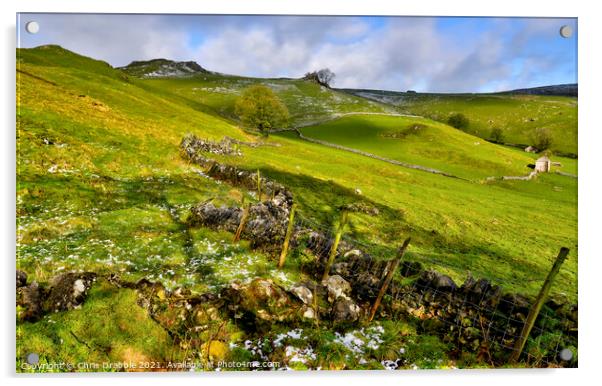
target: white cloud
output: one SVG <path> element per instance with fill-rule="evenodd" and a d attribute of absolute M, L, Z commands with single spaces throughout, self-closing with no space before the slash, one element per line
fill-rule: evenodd
<path fill-rule="evenodd" d="M 177 27 L 176 23 L 168 23 L 160 16 L 133 17 L 125 15 L 67 15 L 41 14 L 34 17 L 41 27 L 39 35 L 23 35 L 23 45 L 29 47 L 44 44 L 59 44 L 63 47 L 83 55 L 106 61 L 115 66 L 122 66 L 133 60 L 143 60 L 161 57 L 184 59 L 191 56 L 192 52 L 187 47 L 188 36 L 185 30 Z"/>
<path fill-rule="evenodd" d="M 336 73 L 336 87 L 353 87 L 446 92 L 492 91 L 507 88 L 525 87 L 544 78 L 541 72 L 558 73 L 558 53 L 532 52 L 530 43 L 535 39 L 549 39 L 550 33 L 557 34 L 558 25 L 565 21 L 553 19 L 492 19 L 490 28 L 457 37 L 438 28 L 435 18 L 382 18 L 377 26 L 372 25 L 369 20 L 355 17 L 269 17 L 221 16 L 99 15 L 35 15 L 41 26 L 39 35 L 23 35 L 23 46 L 55 43 L 82 54 L 107 61 L 118 67 L 131 61 L 162 57 L 177 60 L 195 60 L 204 67 L 218 72 L 261 77 L 299 77 L 308 71 L 328 67 Z"/>

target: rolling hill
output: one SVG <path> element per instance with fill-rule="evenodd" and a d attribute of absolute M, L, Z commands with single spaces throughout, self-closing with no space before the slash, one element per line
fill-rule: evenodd
<path fill-rule="evenodd" d="M 361 204 L 376 211 L 351 214 L 346 237 L 364 245 L 377 258 L 390 258 L 404 237 L 412 235 L 412 248 L 406 257 L 462 281 L 470 274 L 501 284 L 507 290 L 536 294 L 560 246 L 571 247 L 571 257 L 562 269 L 552 290 L 574 300 L 577 296 L 577 179 L 550 172 L 530 181 L 486 180 L 487 176 L 524 175 L 535 156 L 464 133 L 431 118 L 459 108 L 471 109 L 471 122 L 486 122 L 491 112 L 495 123 L 508 117 L 515 123 L 542 113 L 548 123 L 555 116 L 557 133 L 564 127 L 576 128 L 576 101 L 565 98 L 487 96 L 458 97 L 452 101 L 433 96 L 416 96 L 396 107 L 296 79 L 258 79 L 204 72 L 190 64 L 174 75 L 171 62 L 160 62 L 163 73 L 141 61 L 134 68 L 116 69 L 104 63 L 55 46 L 17 50 L 17 266 L 39 282 L 45 282 L 58 272 L 89 270 L 133 280 L 144 278 L 162 283 L 169 289 L 184 286 L 197 294 L 222 288 L 233 280 L 261 276 L 287 287 L 306 278 L 300 256 L 292 257 L 283 270 L 277 270 L 271 255 L 251 249 L 248 241 L 234 244 L 230 233 L 186 226 L 191 206 L 206 201 L 229 205 L 258 201 L 253 193 L 215 180 L 181 157 L 179 143 L 189 132 L 203 139 L 220 140 L 226 136 L 254 146 L 240 145 L 242 156 L 211 155 L 219 162 L 255 171 L 288 187 L 294 195 L 300 217 L 328 232 L 342 205 Z M 244 87 L 258 82 L 274 89 L 291 111 L 292 123 L 305 135 L 393 159 L 424 165 L 464 177 L 456 179 L 405 167 L 349 151 L 306 141 L 290 130 L 263 138 L 241 128 L 233 114 L 233 102 Z M 45 350 L 61 337 L 71 343 L 62 349 L 76 361 L 87 356 L 63 324 L 44 321 L 20 326 L 17 333 L 30 337 L 24 350 Z M 87 313 L 75 327 L 106 338 L 105 316 L 111 308 L 112 291 L 101 289 L 94 292 L 82 311 Z M 124 346 L 131 327 L 128 306 L 114 310 L 114 327 L 122 330 Z M 154 330 L 147 340 L 134 340 L 136 347 L 158 347 L 167 337 Z M 562 164 L 554 169 L 576 174 L 577 160 L 551 157 Z M 399 116 L 398 108 L 407 109 L 426 118 Z M 120 292 L 126 304 L 135 304 L 134 294 Z M 69 313 L 56 316 L 64 322 L 75 323 Z M 567 140 L 565 150 L 577 145 Z M 107 354 L 114 361 L 118 350 Z M 548 116 L 551 111 L 564 113 Z"/>
<path fill-rule="evenodd" d="M 490 139 L 493 128 L 501 129 L 504 137 L 504 142 L 523 148 L 534 143 L 534 131 L 540 127 L 550 130 L 553 140 L 551 149 L 560 155 L 576 157 L 578 153 L 577 142 L 577 98 L 570 96 L 545 95 L 548 88 L 542 88 L 538 91 L 533 89 L 525 90 L 517 90 L 506 93 L 482 94 L 437 94 L 372 90 L 343 90 L 348 93 L 395 106 L 399 112 L 418 115 L 446 123 L 452 113 L 461 113 L 468 117 L 470 124 L 466 132 L 484 139 Z"/>
<path fill-rule="evenodd" d="M 578 84 L 561 84 L 559 85 L 555 85 L 534 87 L 528 88 L 516 89 L 509 91 L 500 93 L 504 94 L 513 94 L 542 95 L 561 96 L 578 97 Z"/>
<path fill-rule="evenodd" d="M 178 143 L 187 132 L 213 140 L 226 136 L 253 142 L 254 136 L 241 130 L 228 116 L 216 113 L 220 108 L 215 92 L 203 93 L 195 76 L 175 79 L 137 79 L 95 60 L 84 58 L 57 47 L 42 47 L 18 52 L 19 104 L 18 115 L 20 219 L 23 250 L 30 250 L 48 238 L 36 238 L 35 234 L 73 232 L 85 245 L 89 237 L 77 232 L 101 231 L 104 217 L 107 227 L 122 216 L 124 229 L 118 233 L 123 242 L 130 243 L 146 215 L 150 224 L 170 214 L 163 205 L 187 206 L 226 188 L 202 178 L 179 157 Z M 410 231 L 415 233 L 420 254 L 444 257 L 462 267 L 457 273 L 476 268 L 470 263 L 479 260 L 479 274 L 498 278 L 515 277 L 516 262 L 527 256 L 524 274 L 544 273 L 547 266 L 534 264 L 533 255 L 548 260 L 560 244 L 576 246 L 576 180 L 562 176 L 547 175 L 531 182 L 467 183 L 393 165 L 359 155 L 306 142 L 291 133 L 268 138 L 278 146 L 262 146 L 244 149 L 244 157 L 226 160 L 249 169 L 256 169 L 290 186 L 297 195 L 304 212 L 322 222 L 334 214 L 336 206 L 359 199 L 352 191 L 359 188 L 364 195 L 361 199 L 383 208 L 383 219 L 364 218 L 360 215 L 356 220 L 357 237 L 383 242 L 393 235 Z M 344 138 L 343 143 L 415 162 L 429 162 L 429 166 L 478 178 L 491 174 L 528 172 L 524 164 L 531 159 L 523 153 L 492 144 L 474 145 L 480 140 L 432 121 L 417 119 L 427 126 L 424 132 L 391 139 L 383 134 L 406 130 L 414 119 L 399 117 L 375 116 L 348 117 L 307 128 L 309 134 L 332 140 Z M 339 93 L 293 80 L 285 102 L 300 115 L 308 106 L 295 106 L 294 101 L 307 95 L 294 90 L 312 90 L 322 97 L 315 104 L 324 102 L 326 111 L 335 109 L 336 104 L 328 105 Z M 166 179 L 160 198 L 134 193 Z M 61 230 L 48 230 L 66 219 L 77 224 Z M 449 145 L 437 156 L 431 138 Z M 177 224 L 160 226 L 177 239 Z M 157 230 L 155 247 L 162 249 L 161 231 Z M 225 77 L 222 88 L 231 87 L 233 77 Z M 547 223 L 556 223 L 554 231 L 538 225 Z M 574 275 L 567 272 L 562 276 L 568 285 Z M 355 102 L 331 113 L 344 113 Z M 228 109 L 233 96 L 224 99 L 224 109 Z M 219 84 L 218 75 L 213 75 L 212 84 Z M 342 135 L 343 130 L 351 130 L 352 135 Z M 62 212 L 62 221 L 54 216 Z M 62 184 L 71 181 L 67 189 Z"/>
<path fill-rule="evenodd" d="M 518 175 L 527 175 L 531 170 L 526 166 L 533 161 L 533 157 L 528 154 L 492 144 L 441 123 L 424 118 L 375 115 L 352 115 L 313 126 L 305 127 L 300 130 L 305 136 L 357 149 L 407 163 L 426 166 L 460 177 L 473 180 L 484 179 L 491 176 Z"/>
<path fill-rule="evenodd" d="M 213 113 L 235 120 L 234 103 L 236 99 L 246 87 L 259 83 L 269 87 L 285 102 L 289 109 L 291 117 L 290 126 L 301 126 L 310 124 L 342 114 L 354 112 L 391 113 L 395 110 L 390 106 L 324 87 L 316 83 L 297 79 L 282 78 L 264 79 L 244 77 L 210 72 L 177 74 L 177 67 L 183 63 L 171 62 L 171 67 L 163 68 L 167 75 L 161 76 L 155 75 L 157 70 L 156 61 L 146 62 L 135 62 L 122 68 L 125 73 L 142 78 L 147 85 L 160 89 L 168 89 L 173 93 L 196 103 L 200 103 L 212 109 Z M 169 71 L 177 75 L 168 75 Z"/>

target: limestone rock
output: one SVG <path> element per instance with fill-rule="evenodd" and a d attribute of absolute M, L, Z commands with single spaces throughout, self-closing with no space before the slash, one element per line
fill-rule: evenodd
<path fill-rule="evenodd" d="M 351 291 L 351 287 L 349 283 L 339 275 L 331 275 L 327 279 L 321 283 L 327 287 L 328 299 L 331 303 L 340 297 L 348 298 Z"/>
<path fill-rule="evenodd" d="M 256 278 L 248 284 L 241 285 L 237 284 L 232 285 L 222 293 L 222 297 L 227 301 L 226 303 L 235 314 L 244 316 L 248 320 L 254 323 L 284 321 L 292 318 L 301 305 L 300 303 L 294 304 L 288 296 L 285 290 L 276 285 L 271 280 L 260 278 Z"/>
<path fill-rule="evenodd" d="M 191 225 L 198 225 L 233 232 L 238 228 L 242 215 L 242 209 L 238 208 L 230 208 L 223 206 L 218 208 L 210 202 L 206 202 L 191 208 L 191 217 L 189 221 Z"/>
<path fill-rule="evenodd" d="M 289 199 L 280 191 L 272 200 L 249 206 L 248 215 L 242 233 L 242 237 L 251 241 L 251 248 L 280 249 L 288 226 L 289 210 Z M 211 202 L 205 202 L 191 208 L 191 214 L 189 222 L 192 225 L 198 225 L 231 232 L 236 232 L 243 217 L 243 209 L 236 207 L 215 207 Z"/>
<path fill-rule="evenodd" d="M 420 278 L 420 283 L 425 286 L 439 291 L 450 292 L 456 291 L 457 287 L 453 280 L 448 276 L 437 272 L 432 270 L 428 270 L 423 272 Z"/>
<path fill-rule="evenodd" d="M 228 137 L 223 138 L 220 142 L 217 142 L 198 138 L 193 135 L 188 135 L 182 139 L 180 147 L 189 157 L 193 157 L 196 153 L 201 152 L 222 155 L 228 155 L 241 156 L 242 154 L 238 148 L 234 144 L 232 139 Z"/>
<path fill-rule="evenodd" d="M 34 281 L 30 285 L 21 287 L 17 291 L 17 305 L 21 308 L 17 313 L 17 319 L 25 321 L 36 321 L 43 315 L 42 304 L 42 297 L 43 293 L 38 283 Z"/>
<path fill-rule="evenodd" d="M 343 277 L 347 277 L 351 275 L 352 273 L 350 270 L 349 263 L 345 262 L 337 262 L 332 265 L 331 272 L 334 274 L 339 275 Z"/>
<path fill-rule="evenodd" d="M 363 300 L 373 300 L 377 295 L 379 291 L 382 278 L 381 277 L 377 277 L 369 272 L 364 271 L 355 276 L 354 290 L 358 297 Z"/>
<path fill-rule="evenodd" d="M 335 302 L 332 309 L 332 317 L 335 322 L 354 322 L 358 320 L 360 315 L 361 309 L 355 302 L 348 298 L 344 297 L 338 297 Z"/>
<path fill-rule="evenodd" d="M 27 281 L 27 274 L 24 272 L 20 270 L 16 270 L 16 288 L 24 287 L 26 285 Z"/>
<path fill-rule="evenodd" d="M 310 319 L 314 319 L 315 317 L 315 313 L 314 309 L 306 306 L 302 308 L 303 314 L 301 315 L 305 318 Z"/>
<path fill-rule="evenodd" d="M 303 285 L 297 285 L 292 288 L 291 288 L 290 292 L 292 293 L 300 299 L 303 303 L 307 305 L 311 305 L 313 302 L 313 294 L 311 290 L 305 286 Z"/>
<path fill-rule="evenodd" d="M 78 273 L 72 272 L 59 275 L 53 278 L 47 297 L 44 302 L 44 309 L 48 312 L 55 312 L 69 310 L 74 308 L 82 304 L 86 297 L 89 289 L 96 278 L 96 274 L 88 272 L 86 273 Z"/>

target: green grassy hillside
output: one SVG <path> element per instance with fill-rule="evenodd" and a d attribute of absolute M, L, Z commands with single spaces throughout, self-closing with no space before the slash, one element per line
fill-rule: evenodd
<path fill-rule="evenodd" d="M 531 170 L 526 166 L 534 160 L 530 154 L 495 145 L 441 123 L 424 118 L 366 115 L 355 115 L 345 117 L 318 125 L 304 128 L 300 131 L 306 136 L 361 150 L 384 157 L 408 163 L 422 165 L 464 178 L 474 180 L 483 179 L 490 176 L 517 175 L 527 175 Z"/>
<path fill-rule="evenodd" d="M 382 101 L 397 107 L 402 112 L 423 116 L 445 123 L 452 113 L 462 113 L 470 119 L 470 125 L 465 132 L 490 140 L 492 128 L 500 128 L 504 135 L 504 142 L 525 145 L 533 144 L 533 131 L 538 128 L 546 128 L 551 131 L 553 139 L 552 150 L 562 153 L 578 155 L 577 140 L 577 98 L 561 96 L 494 94 L 435 94 L 384 92 L 373 92 L 366 90 L 347 90 L 354 94 L 362 95 Z"/>
<path fill-rule="evenodd" d="M 269 87 L 286 103 L 290 112 L 290 126 L 306 125 L 324 120 L 341 114 L 353 112 L 395 112 L 391 106 L 323 87 L 316 83 L 297 79 L 267 79 L 251 78 L 211 73 L 183 77 L 145 78 L 144 83 L 154 89 L 168 90 L 174 94 L 211 108 L 213 112 L 231 119 L 236 119 L 234 112 L 234 102 L 244 88 L 260 83 Z M 140 70 L 124 70 L 140 76 Z"/>
<path fill-rule="evenodd" d="M 98 267 L 106 269 L 105 260 L 126 255 L 143 265 L 149 265 L 148 256 L 169 256 L 156 263 L 157 272 L 167 267 L 178 267 L 192 256 L 183 247 L 185 233 L 180 218 L 188 206 L 210 197 L 239 197 L 227 187 L 204 178 L 179 158 L 178 146 L 181 137 L 190 132 L 202 137 L 219 139 L 225 135 L 240 139 L 253 140 L 230 121 L 208 111 L 193 98 L 185 98 L 156 81 L 122 77 L 118 71 L 96 72 L 96 60 L 68 65 L 61 60 L 66 54 L 56 47 L 19 51 L 18 172 L 20 259 L 25 268 L 35 268 L 43 274 L 62 267 L 67 269 L 97 262 Z M 544 175 L 534 181 L 508 181 L 486 184 L 464 182 L 401 167 L 347 152 L 309 143 L 287 134 L 269 139 L 280 146 L 244 148 L 244 158 L 217 157 L 226 162 L 256 169 L 290 186 L 305 214 L 326 223 L 339 205 L 361 200 L 382 208 L 379 218 L 357 215 L 352 221 L 357 238 L 376 242 L 386 246 L 410 232 L 415 236 L 415 255 L 440 260 L 454 266 L 456 275 L 464 275 L 466 271 L 500 280 L 544 276 L 549 260 L 561 245 L 576 247 L 576 180 L 558 175 Z M 486 166 L 467 167 L 466 175 L 485 175 L 506 163 L 510 171 L 521 172 L 527 157 L 490 144 L 475 145 L 470 140 L 466 145 L 496 148 L 495 156 L 460 150 L 457 156 L 481 162 Z M 576 259 L 572 259 L 561 276 L 564 289 L 575 288 Z M 429 123 L 431 131 L 447 133 L 451 149 L 464 134 L 457 134 L 440 125 Z M 444 170 L 448 167 L 460 170 L 461 161 L 450 162 L 446 157 L 430 160 L 432 166 Z M 370 117 L 369 124 L 382 124 L 384 133 L 400 118 Z M 359 145 L 391 155 L 394 149 L 382 145 L 364 145 Z M 42 49 L 47 61 L 57 58 L 51 65 L 35 62 Z M 525 281 L 516 285 L 532 291 L 538 286 Z M 138 275 L 137 266 L 124 263 L 121 267 Z M 48 262 L 40 263 L 39 250 L 46 250 Z M 428 157 L 418 154 L 414 160 L 426 161 Z M 76 247 L 84 251 L 70 257 Z M 356 188 L 363 192 L 360 198 L 353 192 Z M 553 229 L 541 224 L 555 224 Z"/>
<path fill-rule="evenodd" d="M 228 89 L 246 86 L 233 77 L 158 79 L 138 79 L 102 63 L 53 46 L 17 50 L 17 266 L 42 283 L 61 272 L 79 270 L 119 274 L 125 279 L 146 278 L 164 283 L 169 288 L 184 285 L 196 292 L 212 291 L 233 280 L 263 275 L 287 287 L 302 278 L 298 260 L 292 257 L 281 274 L 270 256 L 249 249 L 247 242 L 231 244 L 232 234 L 187 228 L 185 221 L 191 205 L 213 198 L 216 204 L 240 204 L 241 197 L 253 202 L 254 195 L 208 178 L 181 158 L 178 145 L 186 133 L 217 140 L 226 136 L 252 142 L 259 139 L 241 130 L 229 116 L 236 93 L 215 91 L 216 86 Z M 577 179 L 549 173 L 531 181 L 469 182 L 397 166 L 390 163 L 304 141 L 290 131 L 264 139 L 274 146 L 242 147 L 243 157 L 215 156 L 218 161 L 252 169 L 291 188 L 301 215 L 327 230 L 341 205 L 359 203 L 378 208 L 379 215 L 353 213 L 346 236 L 361 242 L 378 257 L 390 258 L 403 238 L 412 235 L 412 247 L 407 257 L 452 276 L 459 283 L 469 274 L 490 279 L 509 290 L 535 294 L 560 246 L 571 247 L 571 253 L 551 291 L 577 299 Z M 430 120 L 380 116 L 351 116 L 305 129 L 307 133 L 350 146 L 475 178 L 503 173 L 525 173 L 529 157 L 519 151 L 483 142 L 475 146 L 476 138 Z M 281 95 L 298 122 L 315 107 L 315 118 L 384 107 L 300 81 L 254 79 L 258 82 L 282 86 Z M 38 349 L 65 332 L 44 319 L 35 325 L 25 324 L 19 328 L 21 334 L 44 331 L 27 341 L 23 349 Z M 150 346 L 164 344 L 165 337 L 154 332 L 156 342 L 128 340 L 129 324 L 123 340 L 151 357 Z M 106 297 L 91 296 L 86 306 L 90 310 L 107 308 Z M 398 138 L 388 137 L 419 122 L 427 127 Z M 566 171 L 576 170 L 576 159 L 562 165 Z M 305 97 L 312 104 L 298 105 Z"/>
<path fill-rule="evenodd" d="M 119 71 L 97 72 L 94 61 L 80 57 L 74 62 L 61 60 L 71 54 L 57 47 L 45 47 L 39 49 L 18 51 L 18 188 L 18 261 L 21 267 L 43 281 L 56 272 L 73 269 L 87 269 L 102 272 L 115 271 L 136 277 L 156 277 L 164 274 L 168 285 L 176 274 L 184 281 L 189 273 L 181 268 L 192 257 L 184 245 L 190 237 L 200 240 L 195 250 L 200 253 L 225 236 L 199 232 L 189 235 L 183 224 L 189 204 L 214 196 L 221 202 L 234 203 L 229 196 L 231 189 L 202 177 L 181 159 L 177 148 L 185 133 L 195 132 L 209 138 L 221 138 L 225 135 L 245 140 L 239 129 L 219 117 L 201 113 L 174 97 L 168 99 L 160 92 L 150 93 L 134 79 L 125 78 Z M 48 65 L 35 65 L 38 56 L 58 59 Z M 222 277 L 202 281 L 204 286 L 222 283 Z M 245 251 L 234 248 L 229 253 L 242 256 Z M 237 260 L 230 264 L 237 268 Z"/>

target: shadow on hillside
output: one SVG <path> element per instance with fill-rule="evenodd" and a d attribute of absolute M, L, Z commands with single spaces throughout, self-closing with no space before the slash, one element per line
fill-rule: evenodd
<path fill-rule="evenodd" d="M 378 209 L 378 215 L 362 214 L 353 214 L 345 236 L 352 241 L 356 240 L 365 246 L 377 257 L 391 258 L 406 237 L 411 236 L 413 245 L 425 247 L 437 251 L 437 255 L 446 255 L 445 260 L 437 259 L 435 263 L 461 272 L 470 270 L 474 273 L 483 271 L 476 256 L 488 256 L 499 265 L 507 265 L 506 269 L 516 269 L 519 263 L 521 271 L 545 275 L 540 266 L 534 263 L 516 259 L 501 248 L 486 242 L 476 244 L 473 239 L 463 239 L 451 238 L 434 230 L 408 223 L 404 217 L 404 209 L 392 208 L 357 194 L 351 189 L 340 185 L 332 181 L 324 181 L 305 175 L 288 173 L 270 168 L 260 168 L 261 174 L 277 181 L 288 187 L 293 193 L 295 201 L 300 207 L 301 215 L 317 223 L 321 230 L 332 231 L 339 215 L 339 208 L 352 204 L 360 204 Z M 418 260 L 429 259 L 423 262 L 428 265 L 431 259 L 426 256 L 409 253 L 408 257 Z M 491 277 L 491 272 L 483 272 L 484 275 Z"/>
<path fill-rule="evenodd" d="M 508 279 L 507 275 L 495 274 L 496 271 L 506 272 L 513 267 L 516 273 L 522 272 L 529 277 L 538 277 L 546 274 L 539 265 L 523 260 L 519 262 L 499 247 L 486 243 L 475 243 L 468 240 L 451 239 L 431 229 L 419 227 L 406 221 L 402 210 L 383 205 L 357 194 L 353 190 L 330 181 L 324 181 L 306 175 L 294 174 L 270 168 L 260 168 L 261 175 L 282 183 L 290 189 L 299 208 L 298 220 L 305 221 L 305 225 L 329 234 L 338 220 L 340 208 L 354 203 L 378 209 L 378 215 L 361 213 L 351 215 L 351 220 L 345 233 L 345 240 L 359 243 L 358 247 L 378 258 L 390 258 L 394 256 L 396 249 L 407 236 L 411 236 L 413 245 L 436 251 L 432 256 L 422 253 L 409 253 L 407 258 L 422 262 L 427 266 L 443 266 L 462 274 L 469 270 L 474 274 L 501 282 Z M 183 208 L 173 203 L 173 193 L 180 191 L 193 192 L 200 198 L 182 205 L 186 207 L 211 198 L 225 202 L 216 196 L 216 191 L 209 189 L 202 178 L 186 178 L 178 176 L 138 178 L 129 180 L 117 179 L 107 176 L 99 176 L 93 180 L 70 176 L 47 175 L 33 179 L 22 178 L 21 183 L 35 184 L 61 192 L 67 202 L 71 198 L 87 200 L 96 213 L 152 205 L 160 207 L 168 211 L 175 226 L 169 233 L 178 233 L 184 253 L 189 262 L 202 260 L 203 254 L 196 250 L 194 237 L 184 219 L 180 217 Z M 212 276 L 219 281 L 219 274 L 211 265 L 202 265 L 195 271 L 202 276 Z M 499 267 L 483 267 L 479 257 L 485 255 L 498 263 Z M 40 206 L 23 203 L 24 215 L 33 214 Z M 266 270 L 263 266 L 251 274 L 262 274 Z M 225 256 L 219 254 L 212 256 L 215 262 Z"/>

